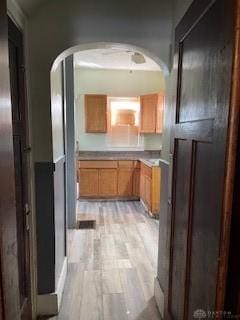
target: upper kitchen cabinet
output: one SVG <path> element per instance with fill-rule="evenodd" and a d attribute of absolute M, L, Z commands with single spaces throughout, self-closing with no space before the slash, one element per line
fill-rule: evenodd
<path fill-rule="evenodd" d="M 148 94 L 150 95 L 145 95 L 140 97 L 141 105 L 140 103 L 141 108 L 140 111 L 140 132 L 143 133 L 162 133 L 163 125 L 163 119 L 164 99 L 164 95 L 162 94 Z"/>
<path fill-rule="evenodd" d="M 95 95 L 87 94 L 89 95 L 85 95 L 85 117 L 86 129 L 86 133 L 106 133 L 107 131 L 107 96 L 105 95 Z"/>
<path fill-rule="evenodd" d="M 145 95 L 140 97 L 141 104 L 140 105 L 141 109 L 140 110 L 140 132 L 143 133 L 155 133 L 156 131 L 156 112 L 157 108 L 158 96 L 157 94 L 151 94 L 149 95 Z"/>
<path fill-rule="evenodd" d="M 156 133 L 162 133 L 163 131 L 163 118 L 164 110 L 165 98 L 164 94 L 161 93 L 159 94 L 158 95 L 157 110 L 156 115 L 157 113 L 156 120 Z"/>

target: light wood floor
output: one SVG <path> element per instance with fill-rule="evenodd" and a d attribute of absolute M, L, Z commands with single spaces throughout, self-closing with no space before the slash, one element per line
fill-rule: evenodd
<path fill-rule="evenodd" d="M 156 274 L 157 262 L 158 230 L 158 221 L 150 218 L 144 211 L 140 202 L 88 202 L 78 202 L 78 218 L 82 220 L 96 219 L 96 230 L 73 230 L 69 232 L 68 241 L 69 265 L 67 280 L 63 296 L 61 309 L 58 317 L 53 319 L 65 320 L 159 320 L 160 316 L 153 296 L 154 286 L 154 278 Z"/>

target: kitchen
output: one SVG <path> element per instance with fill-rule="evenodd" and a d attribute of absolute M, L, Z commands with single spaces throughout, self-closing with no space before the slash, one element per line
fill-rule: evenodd
<path fill-rule="evenodd" d="M 89 54 L 82 52 L 75 54 L 75 133 L 76 141 L 78 197 L 80 201 L 99 199 L 105 200 L 140 201 L 151 217 L 157 218 L 160 210 L 160 196 L 161 170 L 159 164 L 161 156 L 161 140 L 163 129 L 164 97 L 164 77 L 158 65 L 149 58 L 141 55 L 146 63 L 133 63 L 131 59 L 135 54 L 138 60 L 138 53 L 115 50 L 103 50 L 99 49 Z"/>

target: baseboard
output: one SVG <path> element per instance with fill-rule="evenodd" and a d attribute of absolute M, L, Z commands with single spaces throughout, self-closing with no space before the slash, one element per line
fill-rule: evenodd
<path fill-rule="evenodd" d="M 37 300 L 37 312 L 38 316 L 45 316 L 57 315 L 59 311 L 61 303 L 64 287 L 67 274 L 67 257 L 65 257 L 61 273 L 59 279 L 56 292 L 47 294 L 44 294 L 38 295 Z"/>
<path fill-rule="evenodd" d="M 58 298 L 58 311 L 60 308 L 61 303 L 64 287 L 65 283 L 67 274 L 68 263 L 67 258 L 66 256 L 63 263 L 63 265 L 59 279 L 57 287 L 57 291 L 56 291 Z"/>
<path fill-rule="evenodd" d="M 40 316 L 53 316 L 58 314 L 58 298 L 56 293 L 51 293 L 47 294 L 44 294 L 38 295 L 37 300 L 37 315 Z"/>
<path fill-rule="evenodd" d="M 154 283 L 154 294 L 157 305 L 162 319 L 164 319 L 164 293 L 160 285 L 158 278 L 156 276 Z"/>
<path fill-rule="evenodd" d="M 140 201 L 142 205 L 143 206 L 145 211 L 148 212 L 148 208 L 142 199 L 140 197 Z"/>
<path fill-rule="evenodd" d="M 148 213 L 151 218 L 159 219 L 158 215 L 154 214 L 150 211 L 145 203 L 141 198 L 140 201 L 142 205 L 143 206 L 145 211 Z"/>
<path fill-rule="evenodd" d="M 95 202 L 95 201 L 99 202 L 103 202 L 108 201 L 108 202 L 121 201 L 125 202 L 132 201 L 139 201 L 140 199 L 140 198 L 136 196 L 126 197 L 115 197 L 117 196 L 111 197 L 108 196 L 104 197 L 92 197 L 82 196 L 78 198 L 78 201 L 83 202 L 87 200 L 87 201 L 91 202 Z"/>

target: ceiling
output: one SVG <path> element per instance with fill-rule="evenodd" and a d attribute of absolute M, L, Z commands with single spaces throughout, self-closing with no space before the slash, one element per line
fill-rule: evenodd
<path fill-rule="evenodd" d="M 74 54 L 74 63 L 75 67 L 96 68 L 100 69 L 131 70 L 157 71 L 160 71 L 160 66 L 154 61 L 150 58 L 142 54 L 141 54 L 145 59 L 145 63 L 137 64 L 133 62 L 131 58 L 134 53 L 135 52 L 127 50 L 121 49 L 92 49 L 90 50 L 86 50 L 78 52 Z"/>
<path fill-rule="evenodd" d="M 15 0 L 20 7 L 27 16 L 28 14 L 28 16 L 35 12 L 35 11 L 48 1 L 49 0 Z"/>

